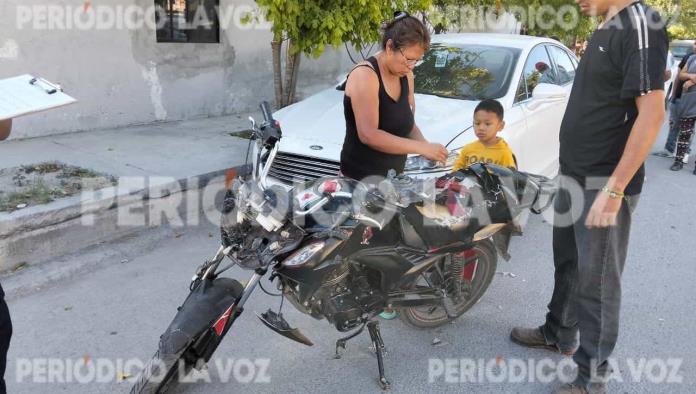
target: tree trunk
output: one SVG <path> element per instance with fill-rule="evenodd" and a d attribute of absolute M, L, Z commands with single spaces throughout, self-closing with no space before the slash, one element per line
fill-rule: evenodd
<path fill-rule="evenodd" d="M 286 46 L 285 61 L 286 59 L 285 66 L 283 99 L 282 105 L 283 107 L 288 106 L 292 97 L 292 87 L 291 87 L 294 69 L 294 62 L 295 56 L 292 55 L 293 47 L 293 41 L 289 38 Z"/>
<path fill-rule="evenodd" d="M 282 41 L 276 37 L 271 43 L 272 49 L 272 57 L 274 77 L 275 99 L 275 105 L 276 109 L 282 108 L 283 100 L 282 68 L 281 65 L 281 55 Z"/>
<path fill-rule="evenodd" d="M 296 87 L 297 83 L 300 65 L 301 53 L 298 53 L 292 56 L 293 60 L 292 59 L 293 65 L 292 76 L 290 85 L 285 87 L 288 91 L 288 100 L 286 104 L 288 105 L 292 104 L 295 100 Z"/>

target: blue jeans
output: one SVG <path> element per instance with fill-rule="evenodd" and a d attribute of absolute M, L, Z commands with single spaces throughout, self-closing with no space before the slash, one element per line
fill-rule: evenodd
<path fill-rule="evenodd" d="M 670 112 L 669 127 L 669 131 L 667 139 L 664 149 L 674 154 L 676 151 L 677 140 L 679 135 L 680 129 L 680 120 L 676 114 L 676 107 L 680 99 L 675 99 L 674 101 L 670 101 Z M 691 147 L 689 147 L 688 153 L 691 154 Z"/>
<path fill-rule="evenodd" d="M 556 216 L 553 232 L 553 244 L 555 271 L 555 284 L 545 324 L 540 327 L 548 344 L 555 344 L 564 349 L 573 349 L 577 343 L 577 334 L 580 333 L 580 345 L 574 357 L 578 367 L 578 376 L 576 383 L 585 386 L 595 377 L 601 380 L 610 374 L 608 359 L 613 351 L 618 337 L 621 296 L 621 278 L 627 253 L 632 214 L 640 196 L 626 196 L 617 218 L 617 225 L 612 227 L 588 229 L 584 224 L 589 210 L 599 192 L 598 190 L 584 190 L 584 202 L 580 216 L 574 218 L 572 225 L 563 227 L 558 223 L 567 222 L 572 212 L 571 206 L 580 202 L 573 201 L 566 190 L 561 189 L 555 200 Z"/>

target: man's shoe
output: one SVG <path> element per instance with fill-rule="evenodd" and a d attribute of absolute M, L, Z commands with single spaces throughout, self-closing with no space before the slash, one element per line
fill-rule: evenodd
<path fill-rule="evenodd" d="M 398 317 L 398 313 L 396 311 L 386 308 L 383 312 L 378 315 L 379 317 L 385 320 L 392 320 Z"/>
<path fill-rule="evenodd" d="M 683 169 L 684 163 L 680 162 L 676 161 L 678 162 L 674 162 L 670 168 L 671 171 L 679 171 Z"/>
<path fill-rule="evenodd" d="M 606 384 L 602 383 L 597 384 L 593 383 L 589 385 L 589 389 L 576 384 L 565 384 L 553 392 L 555 394 L 607 394 Z"/>
<path fill-rule="evenodd" d="M 564 384 L 564 385 L 560 387 L 553 392 L 553 394 L 589 394 L 589 392 L 583 387 L 573 384 Z"/>
<path fill-rule="evenodd" d="M 510 336 L 511 341 L 522 346 L 531 348 L 548 350 L 556 353 L 560 353 L 567 356 L 571 356 L 575 353 L 575 349 L 572 348 L 568 349 L 562 349 L 556 344 L 547 344 L 545 337 L 540 328 L 528 328 L 516 327 L 512 329 Z"/>
<path fill-rule="evenodd" d="M 672 158 L 676 155 L 674 153 L 665 149 L 657 152 L 655 152 L 653 154 L 654 156 L 666 158 Z"/>

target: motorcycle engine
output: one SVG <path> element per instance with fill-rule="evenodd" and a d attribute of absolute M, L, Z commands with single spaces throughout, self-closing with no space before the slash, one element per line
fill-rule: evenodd
<path fill-rule="evenodd" d="M 348 263 L 344 263 L 339 266 L 305 304 L 301 303 L 297 296 L 301 291 L 301 284 L 296 287 L 290 286 L 291 290 L 286 292 L 287 298 L 300 310 L 311 315 L 316 318 L 324 317 L 341 332 L 348 331 L 359 326 L 364 320 L 365 315 L 374 314 L 384 306 L 384 296 L 379 289 L 379 277 L 354 265 Z"/>

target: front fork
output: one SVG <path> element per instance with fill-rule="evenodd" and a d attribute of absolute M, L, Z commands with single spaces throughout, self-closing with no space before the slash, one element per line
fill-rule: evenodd
<path fill-rule="evenodd" d="M 221 340 L 227 332 L 236 318 L 242 313 L 246 302 L 253 292 L 263 276 L 267 273 L 267 268 L 259 268 L 254 273 L 247 283 L 239 299 L 231 305 L 228 308 L 218 319 L 213 325 L 214 331 Z"/>
<path fill-rule="evenodd" d="M 209 330 L 197 340 L 193 346 L 200 359 L 208 361 L 236 319 L 240 316 L 244 309 L 245 304 L 258 285 L 261 279 L 267 272 L 267 268 L 258 268 L 254 273 L 247 283 L 238 299 L 224 311 L 222 315 L 214 322 L 210 330 Z M 213 259 L 202 266 L 198 273 L 193 279 L 191 286 L 193 288 L 197 282 L 201 282 L 212 276 L 223 259 L 229 252 L 231 248 L 224 248 L 221 246 Z"/>

